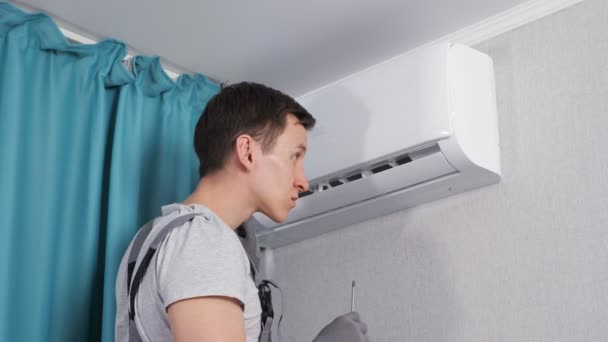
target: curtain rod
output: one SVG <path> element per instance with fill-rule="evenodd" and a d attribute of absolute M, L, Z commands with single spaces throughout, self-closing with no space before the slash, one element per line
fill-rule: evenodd
<path fill-rule="evenodd" d="M 81 44 L 95 44 L 99 42 L 99 40 L 92 39 L 77 33 L 63 26 L 70 26 L 66 23 L 55 16 L 45 11 L 40 9 L 24 3 L 18 0 L 9 0 L 8 2 L 21 9 L 27 12 L 42 12 L 50 16 L 53 20 L 60 30 L 68 40 L 74 43 Z M 176 72 L 167 69 L 163 67 L 163 69 L 168 76 L 174 81 L 176 81 L 180 74 Z M 130 61 L 134 56 L 128 53 L 123 62 L 127 60 L 130 64 Z"/>
<path fill-rule="evenodd" d="M 81 44 L 95 44 L 99 42 L 84 36 L 65 28 L 58 25 L 59 29 L 64 35 L 67 39 L 73 42 Z M 179 74 L 163 67 L 163 69 L 170 78 L 175 81 L 179 76 Z M 130 60 L 134 57 L 130 54 L 126 55 L 125 60 Z"/>

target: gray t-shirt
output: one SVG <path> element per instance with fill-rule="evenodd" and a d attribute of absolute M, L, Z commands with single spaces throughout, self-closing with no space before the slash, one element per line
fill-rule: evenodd
<path fill-rule="evenodd" d="M 153 257 L 142 281 L 135 302 L 135 322 L 139 333 L 143 341 L 173 341 L 166 308 L 174 302 L 185 299 L 204 296 L 225 296 L 235 298 L 244 305 L 244 318 L 247 342 L 257 342 L 260 334 L 260 324 L 261 308 L 257 289 L 251 277 L 250 264 L 247 255 L 234 231 L 209 209 L 200 205 L 171 204 L 162 208 L 162 216 L 155 220 L 151 233 L 144 243 L 136 265 L 138 265 L 157 231 L 176 217 L 194 212 L 203 213 L 183 225 L 174 229 L 166 236 Z M 116 299 L 117 309 L 115 327 L 115 342 L 128 342 L 128 314 L 129 306 L 127 294 L 127 260 L 133 241 L 120 263 L 116 284 Z"/>

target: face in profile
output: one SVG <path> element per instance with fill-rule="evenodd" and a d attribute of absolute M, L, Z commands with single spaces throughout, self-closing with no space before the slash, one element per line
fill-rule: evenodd
<path fill-rule="evenodd" d="M 253 180 L 252 184 L 258 199 L 258 210 L 276 222 L 282 222 L 286 220 L 290 209 L 295 207 L 299 192 L 308 191 L 308 182 L 304 173 L 304 158 L 307 146 L 307 132 L 295 116 L 288 114 L 284 131 L 278 136 L 271 150 L 259 153 L 252 172 Z"/>

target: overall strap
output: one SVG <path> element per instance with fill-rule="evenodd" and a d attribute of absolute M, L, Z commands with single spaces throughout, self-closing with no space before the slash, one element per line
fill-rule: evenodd
<path fill-rule="evenodd" d="M 153 256 L 165 237 L 174 229 L 181 226 L 195 217 L 203 213 L 191 213 L 180 216 L 174 219 L 158 231 L 147 250 L 136 271 L 135 270 L 136 263 L 144 243 L 152 230 L 154 220 L 147 223 L 137 234 L 130 251 L 128 261 L 128 271 L 127 288 L 129 303 L 129 342 L 140 342 L 141 338 L 135 325 L 135 300 L 139 287 Z"/>

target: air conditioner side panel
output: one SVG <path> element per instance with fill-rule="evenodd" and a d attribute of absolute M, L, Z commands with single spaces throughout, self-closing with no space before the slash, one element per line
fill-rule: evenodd
<path fill-rule="evenodd" d="M 443 141 L 441 145 L 447 159 L 457 168 L 462 170 L 472 166 L 477 166 L 493 172 L 499 177 L 501 173 L 497 110 L 495 90 L 493 63 L 490 57 L 478 51 L 462 45 L 454 45 L 449 49 L 448 68 L 449 100 L 450 113 L 453 136 L 449 141 Z"/>

